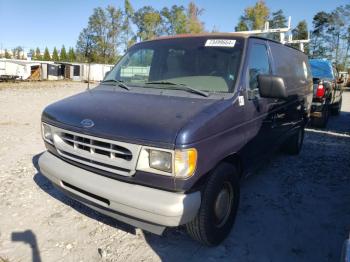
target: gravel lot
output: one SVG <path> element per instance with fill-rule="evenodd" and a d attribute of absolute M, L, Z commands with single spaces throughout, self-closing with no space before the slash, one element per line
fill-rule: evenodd
<path fill-rule="evenodd" d="M 44 148 L 40 133 L 40 115 L 43 108 L 52 102 L 84 90 L 86 85 L 81 83 L 61 82 L 11 84 L 0 83 L 0 260 L 17 261 L 106 261 L 276 261 L 339 261 L 342 245 L 350 230 L 350 92 L 344 93 L 342 113 L 337 117 L 331 117 L 327 130 L 307 129 L 304 146 L 300 156 L 289 156 L 278 153 L 254 175 L 243 181 L 240 207 L 234 230 L 223 244 L 215 248 L 205 248 L 191 240 L 181 228 L 168 230 L 162 238 L 131 227 L 97 213 L 66 197 L 54 188 L 35 168 L 38 157 Z"/>

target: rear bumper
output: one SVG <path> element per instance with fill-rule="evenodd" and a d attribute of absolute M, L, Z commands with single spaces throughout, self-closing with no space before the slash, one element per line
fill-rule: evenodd
<path fill-rule="evenodd" d="M 310 116 L 313 118 L 317 118 L 322 117 L 322 114 L 324 110 L 326 105 L 324 103 L 316 102 L 312 102 L 311 111 Z"/>
<path fill-rule="evenodd" d="M 100 212 L 132 225 L 142 228 L 155 233 L 158 233 L 160 227 L 177 226 L 191 221 L 195 216 L 200 206 L 201 200 L 200 193 L 196 192 L 188 194 L 170 192 L 143 186 L 122 182 L 99 175 L 72 165 L 64 161 L 48 152 L 45 152 L 39 159 L 40 172 L 55 184 L 60 189 L 72 197 L 92 208 Z"/>

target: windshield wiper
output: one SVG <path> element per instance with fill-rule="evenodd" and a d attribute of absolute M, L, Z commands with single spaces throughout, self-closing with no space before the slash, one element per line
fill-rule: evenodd
<path fill-rule="evenodd" d="M 170 85 L 175 86 L 182 89 L 182 90 L 186 90 L 186 91 L 198 94 L 203 96 L 208 97 L 209 95 L 207 92 L 194 88 L 184 84 L 172 82 L 170 81 L 155 81 L 151 82 L 147 82 L 144 84 L 149 84 L 158 85 L 156 84 L 163 85 Z"/>
<path fill-rule="evenodd" d="M 105 80 L 101 82 L 102 84 L 105 83 L 116 83 L 118 86 L 123 88 L 129 91 L 131 90 L 131 88 L 125 84 L 122 80 L 110 79 L 106 80 Z"/>

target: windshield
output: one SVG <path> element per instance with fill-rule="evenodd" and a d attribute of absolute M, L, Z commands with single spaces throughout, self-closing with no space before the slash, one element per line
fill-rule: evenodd
<path fill-rule="evenodd" d="M 121 81 L 129 86 L 153 87 L 165 89 L 175 89 L 176 84 L 207 92 L 232 92 L 236 81 L 240 63 L 243 46 L 243 40 L 225 39 L 211 39 L 207 37 L 194 37 L 192 38 L 180 38 L 166 39 L 146 42 L 138 44 L 131 48 L 121 60 L 106 77 L 104 81 L 116 80 Z"/>

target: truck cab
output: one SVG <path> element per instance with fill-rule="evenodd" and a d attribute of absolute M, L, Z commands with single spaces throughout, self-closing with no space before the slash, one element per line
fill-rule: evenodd
<path fill-rule="evenodd" d="M 184 35 L 173 37 L 166 37 L 139 43 L 131 47 L 97 87 L 55 103 L 44 109 L 42 116 L 42 132 L 47 151 L 39 159 L 40 172 L 62 191 L 93 209 L 124 222 L 160 235 L 165 228 L 185 225 L 190 236 L 206 245 L 216 245 L 222 242 L 231 230 L 238 210 L 240 181 L 249 174 L 273 152 L 280 148 L 291 154 L 298 154 L 302 147 L 305 125 L 309 120 L 313 89 L 311 72 L 306 54 L 271 40 L 236 33 L 226 34 Z"/>

